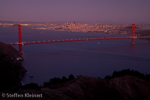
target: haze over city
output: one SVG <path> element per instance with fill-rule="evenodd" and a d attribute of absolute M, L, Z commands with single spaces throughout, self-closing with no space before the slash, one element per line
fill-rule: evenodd
<path fill-rule="evenodd" d="M 114 23 L 150 23 L 150 14 L 149 12 L 150 8 L 149 3 L 150 5 L 150 0 L 1 0 L 0 7 L 0 21 L 5 21 L 26 22 L 85 22 Z"/>

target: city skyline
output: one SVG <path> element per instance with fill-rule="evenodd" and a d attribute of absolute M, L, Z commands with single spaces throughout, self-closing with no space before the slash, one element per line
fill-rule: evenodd
<path fill-rule="evenodd" d="M 127 0 L 121 1 L 123 0 L 81 0 L 57 0 L 53 1 L 49 0 L 31 0 L 33 1 L 27 0 L 22 1 L 18 0 L 10 0 L 12 1 L 1 0 L 0 7 L 0 13 L 1 13 L 0 17 L 0 21 L 5 21 L 26 22 L 31 22 L 29 21 L 36 22 L 74 22 L 72 21 L 79 22 L 101 22 L 106 23 L 104 22 L 111 23 L 150 23 L 150 15 L 149 11 L 150 9 L 150 5 L 149 7 L 150 1 L 148 0 Z"/>

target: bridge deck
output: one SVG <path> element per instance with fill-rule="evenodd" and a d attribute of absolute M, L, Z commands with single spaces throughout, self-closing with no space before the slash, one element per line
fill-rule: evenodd
<path fill-rule="evenodd" d="M 23 45 L 36 44 L 51 43 L 55 43 L 62 42 L 69 42 L 82 41 L 86 41 L 99 40 L 108 40 L 121 39 L 143 39 L 150 38 L 150 36 L 149 36 L 135 37 L 137 36 L 133 37 L 132 36 L 130 37 L 112 37 L 98 38 L 89 38 L 77 39 L 73 39 L 59 40 L 55 40 L 49 41 L 51 40 L 47 41 L 43 41 L 33 42 L 35 41 L 31 42 L 22 42 L 21 44 Z M 13 43 L 9 44 L 13 46 L 15 45 L 19 45 L 21 43 L 15 43 L 11 44 Z"/>

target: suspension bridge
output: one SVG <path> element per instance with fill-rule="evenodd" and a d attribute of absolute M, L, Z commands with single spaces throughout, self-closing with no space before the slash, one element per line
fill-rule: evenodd
<path fill-rule="evenodd" d="M 67 42 L 71 42 L 82 41 L 86 41 L 101 40 L 109 40 L 124 39 L 131 39 L 131 44 L 134 45 L 134 40 L 137 39 L 143 39 L 150 38 L 150 36 L 135 36 L 135 24 L 132 24 L 131 36 L 127 37 L 106 37 L 94 38 L 90 38 L 76 39 L 71 39 L 59 40 L 55 40 L 49 41 L 51 40 L 46 41 L 42 41 L 34 42 L 35 41 L 31 42 L 22 42 L 21 30 L 21 26 L 23 25 L 18 24 L 17 27 L 18 25 L 18 42 L 16 43 L 12 43 L 9 45 L 13 46 L 18 45 L 19 47 L 19 52 L 22 53 L 23 52 L 22 47 L 24 45 L 37 44 L 50 43 L 54 43 Z M 5 32 L 0 34 L 1 35 L 11 30 L 13 29 L 11 29 Z M 32 29 L 29 28 L 31 31 Z M 34 30 L 37 32 L 39 31 Z M 24 27 L 26 26 L 23 26 Z M 29 27 L 26 27 L 27 28 Z"/>

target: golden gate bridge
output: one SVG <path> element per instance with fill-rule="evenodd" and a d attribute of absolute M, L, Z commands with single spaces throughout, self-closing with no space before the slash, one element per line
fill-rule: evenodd
<path fill-rule="evenodd" d="M 109 40 L 124 39 L 131 39 L 131 44 L 134 45 L 134 40 L 137 39 L 143 39 L 150 38 L 150 36 L 135 36 L 135 24 L 132 24 L 131 36 L 127 37 L 106 37 L 94 38 L 90 38 L 76 39 L 71 39 L 59 40 L 55 40 L 49 41 L 51 40 L 46 41 L 42 41 L 34 42 L 35 41 L 31 42 L 22 42 L 21 30 L 21 26 L 23 25 L 18 24 L 17 27 L 18 25 L 18 38 L 19 42 L 15 43 L 12 43 L 9 45 L 13 46 L 18 45 L 19 47 L 19 53 L 22 53 L 23 52 L 22 47 L 24 45 L 36 44 L 51 43 L 67 42 L 71 42 L 82 41 L 86 41 L 101 40 Z M 13 28 L 5 32 L 0 34 L 1 35 L 13 29 Z M 37 32 L 39 31 L 33 30 Z M 31 31 L 32 29 L 29 28 Z M 23 26 L 24 27 L 26 26 Z M 26 27 L 27 28 L 29 27 Z"/>

